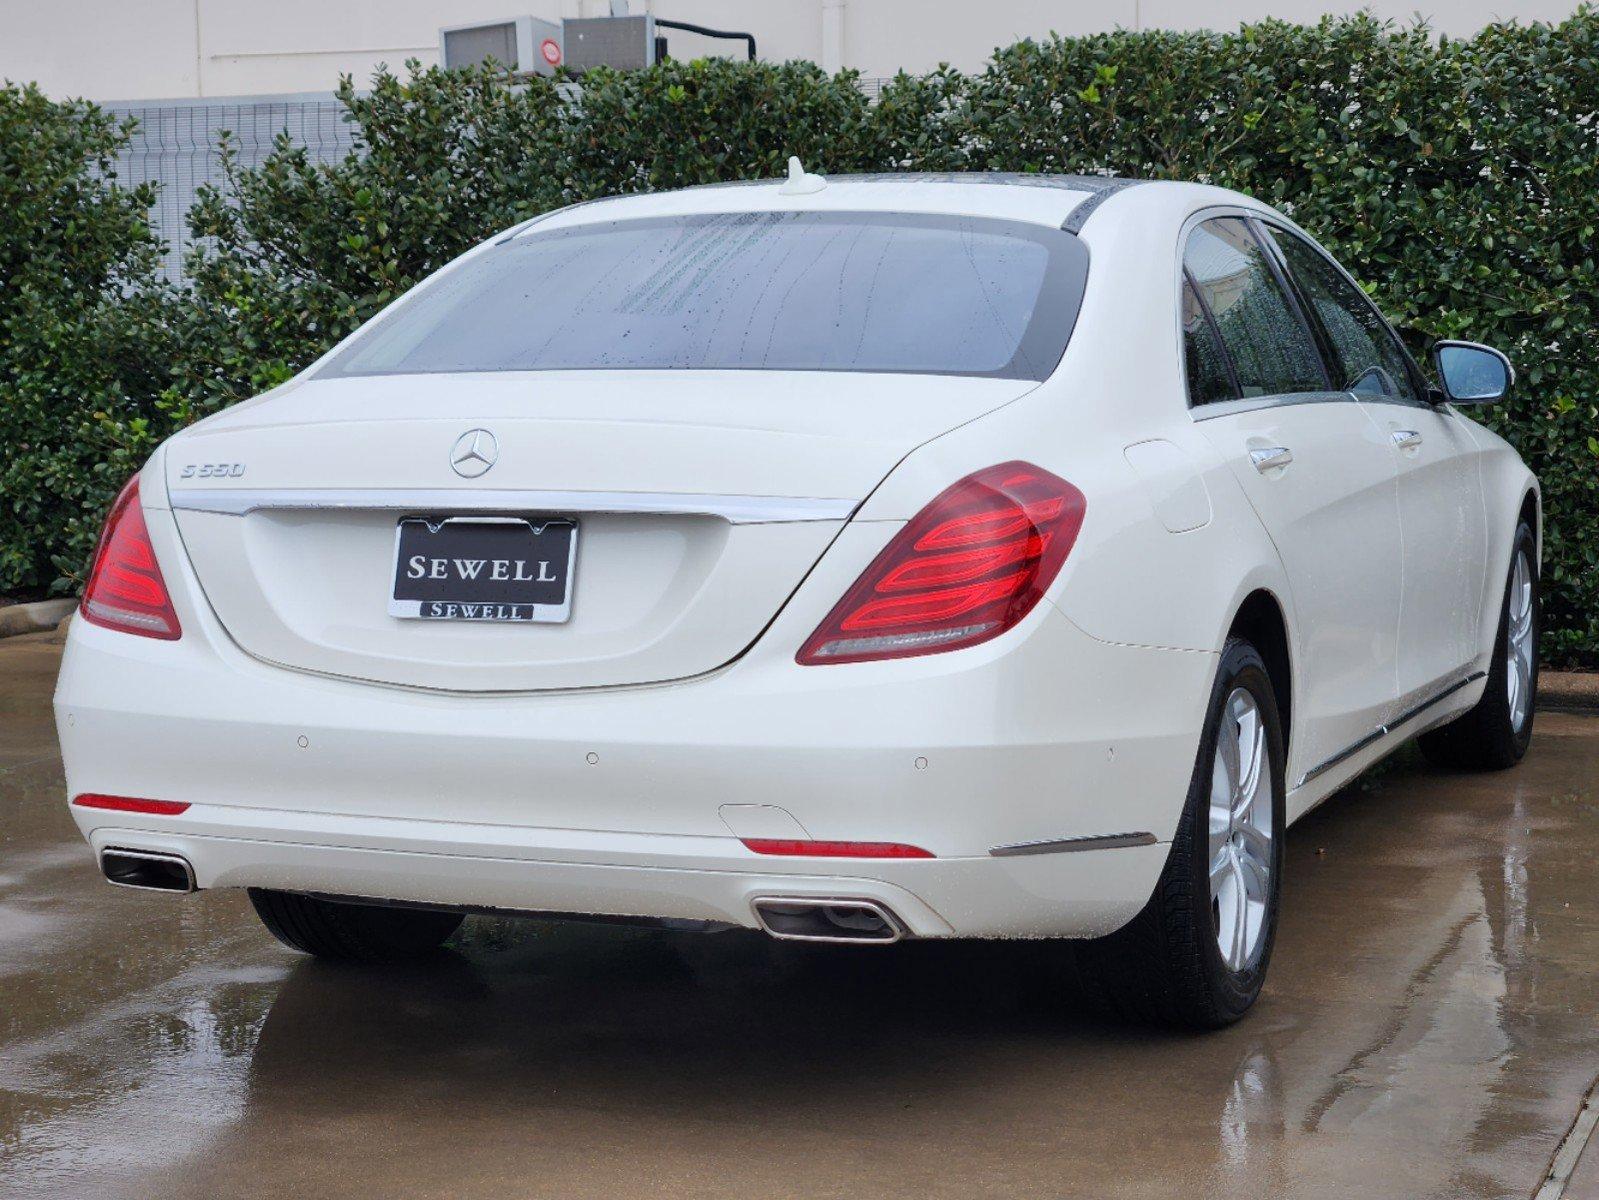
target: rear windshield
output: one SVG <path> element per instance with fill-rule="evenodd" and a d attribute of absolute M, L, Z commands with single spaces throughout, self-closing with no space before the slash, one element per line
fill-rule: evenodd
<path fill-rule="evenodd" d="M 1088 255 L 1078 238 L 1059 230 L 1007 221 L 935 216 L 779 212 L 689 216 L 592 224 L 512 238 L 429 284 L 329 361 L 320 376 L 559 370 L 636 369 L 839 371 L 968 375 L 1042 380 L 1054 369 L 1066 345 L 1084 289 Z"/>

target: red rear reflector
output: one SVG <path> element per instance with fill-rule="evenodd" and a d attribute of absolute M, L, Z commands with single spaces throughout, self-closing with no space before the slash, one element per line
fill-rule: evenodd
<path fill-rule="evenodd" d="M 1059 572 L 1078 536 L 1086 509 L 1085 496 L 1072 484 L 1029 463 L 1014 461 L 975 472 L 938 495 L 894 537 L 802 647 L 796 661 L 806 665 L 898 658 L 952 650 L 988 641 L 1018 624 L 1036 605 Z"/>
<path fill-rule="evenodd" d="M 870 858 L 931 859 L 934 855 L 919 847 L 899 843 L 765 839 L 743 838 L 742 842 L 749 849 L 759 854 L 783 856 Z"/>
<path fill-rule="evenodd" d="M 71 801 L 74 806 L 156 815 L 177 815 L 186 811 L 191 805 L 186 802 L 176 802 L 99 794 L 80 794 Z"/>
<path fill-rule="evenodd" d="M 79 609 L 84 619 L 94 624 L 150 638 L 177 640 L 182 632 L 153 549 L 139 499 L 138 475 L 134 476 L 119 494 L 108 516 Z"/>

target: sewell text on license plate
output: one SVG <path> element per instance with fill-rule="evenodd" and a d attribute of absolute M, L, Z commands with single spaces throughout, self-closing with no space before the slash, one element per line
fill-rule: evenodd
<path fill-rule="evenodd" d="M 558 623 L 569 620 L 577 537 L 576 522 L 563 518 L 479 517 L 437 517 L 409 516 L 397 524 L 394 575 L 388 610 L 391 616 L 408 619 Z"/>

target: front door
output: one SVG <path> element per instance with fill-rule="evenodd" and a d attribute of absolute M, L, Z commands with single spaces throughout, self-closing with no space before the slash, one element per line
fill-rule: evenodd
<path fill-rule="evenodd" d="M 1487 547 L 1484 499 L 1477 461 L 1478 448 L 1465 424 L 1448 406 L 1407 406 L 1378 402 L 1367 406 L 1388 437 L 1398 464 L 1400 517 L 1405 545 L 1405 569 L 1399 645 L 1399 681 L 1405 707 L 1423 703 L 1463 676 L 1483 648 L 1484 631 L 1480 629 Z"/>

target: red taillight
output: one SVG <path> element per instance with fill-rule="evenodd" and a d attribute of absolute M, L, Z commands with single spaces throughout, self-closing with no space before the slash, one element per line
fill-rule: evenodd
<path fill-rule="evenodd" d="M 935 857 L 929 852 L 916 846 L 897 843 L 742 838 L 742 842 L 749 849 L 759 854 L 781 856 L 872 858 L 907 858 L 926 859 Z"/>
<path fill-rule="evenodd" d="M 898 532 L 803 646 L 796 661 L 806 665 L 898 658 L 946 651 L 982 643 L 1015 626 L 1031 611 L 1060 570 L 1081 528 L 1087 500 L 1074 485 L 1029 463 L 1015 461 L 977 471 L 944 491 Z"/>
<path fill-rule="evenodd" d="M 129 633 L 166 640 L 177 640 L 182 633 L 153 549 L 139 499 L 137 474 L 120 492 L 107 519 L 80 606 L 81 616 L 91 623 Z"/>
<path fill-rule="evenodd" d="M 71 801 L 74 806 L 155 815 L 179 815 L 190 807 L 190 803 L 96 794 L 80 794 Z"/>

